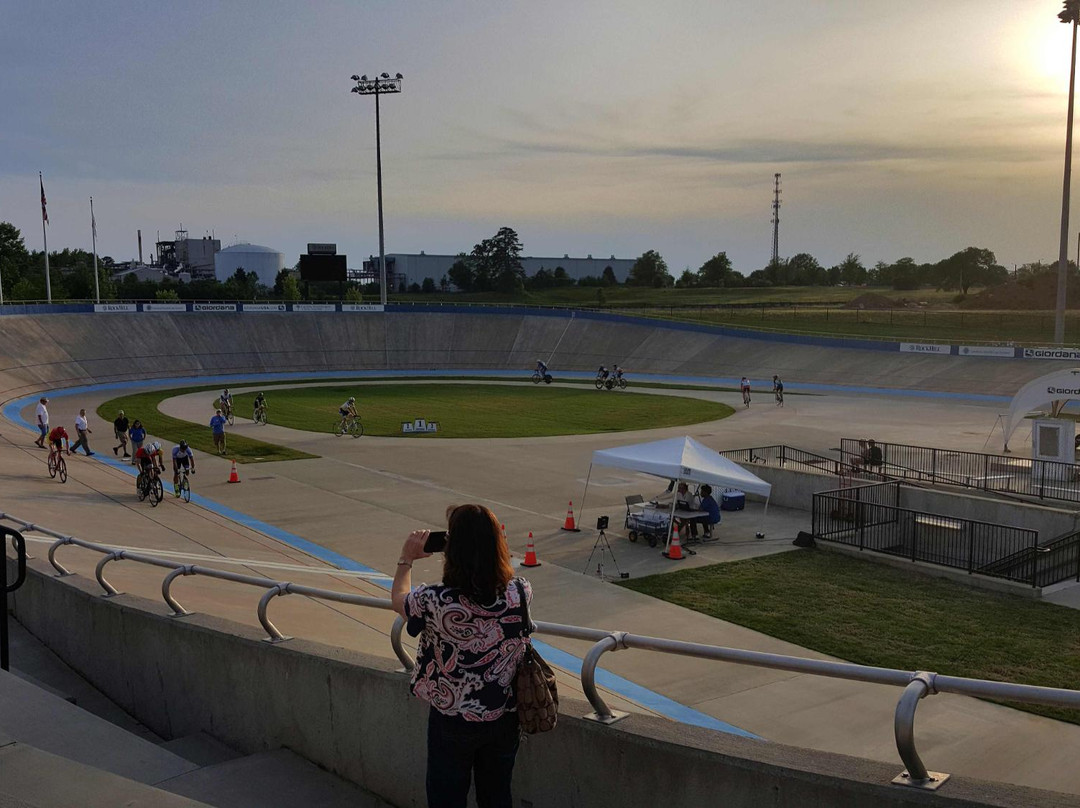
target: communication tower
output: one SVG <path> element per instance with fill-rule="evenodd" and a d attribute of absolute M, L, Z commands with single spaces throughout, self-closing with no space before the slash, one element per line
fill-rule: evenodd
<path fill-rule="evenodd" d="M 777 172 L 774 176 L 774 196 L 772 204 L 773 212 L 772 220 L 773 228 L 772 251 L 771 264 L 775 266 L 779 261 L 779 212 L 781 205 L 780 196 L 781 192 L 780 187 L 780 182 L 781 174 Z"/>

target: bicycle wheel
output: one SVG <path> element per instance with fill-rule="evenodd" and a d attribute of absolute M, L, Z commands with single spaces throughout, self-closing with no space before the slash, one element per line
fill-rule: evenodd
<path fill-rule="evenodd" d="M 152 506 L 155 507 L 163 500 L 163 486 L 160 478 L 155 476 L 151 479 L 149 498 Z"/>
<path fill-rule="evenodd" d="M 65 483 L 68 477 L 67 473 L 66 460 L 61 456 L 57 458 L 57 470 L 61 482 Z"/>
<path fill-rule="evenodd" d="M 338 437 L 343 436 L 345 429 L 340 421 L 334 423 L 333 429 L 333 433 Z"/>
<path fill-rule="evenodd" d="M 54 453 L 50 452 L 48 459 L 48 471 L 50 478 L 55 478 L 57 471 L 57 457 Z"/>
<path fill-rule="evenodd" d="M 181 477 L 180 484 L 181 496 L 186 503 L 190 503 L 191 497 L 190 483 L 186 474 Z"/>
<path fill-rule="evenodd" d="M 139 501 L 143 501 L 146 498 L 148 491 L 144 472 L 139 472 L 136 481 L 136 488 Z"/>
<path fill-rule="evenodd" d="M 596 377 L 594 384 L 596 389 L 601 390 L 604 385 L 604 381 L 601 377 Z"/>
<path fill-rule="evenodd" d="M 357 420 L 350 425 L 349 430 L 353 438 L 360 438 L 364 433 L 364 427 L 361 421 Z"/>
<path fill-rule="evenodd" d="M 541 380 L 541 376 L 539 372 L 535 372 L 532 376 L 532 382 L 537 385 Z"/>
<path fill-rule="evenodd" d="M 234 414 L 231 409 L 230 409 L 226 416 L 227 422 L 230 426 L 234 426 Z"/>
<path fill-rule="evenodd" d="M 618 384 L 619 388 L 625 390 L 627 387 L 627 382 L 625 378 L 620 378 Z"/>

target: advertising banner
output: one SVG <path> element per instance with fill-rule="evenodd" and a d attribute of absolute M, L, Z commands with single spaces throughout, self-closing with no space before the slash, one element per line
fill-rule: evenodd
<path fill-rule="evenodd" d="M 919 343 L 901 343 L 900 344 L 900 351 L 904 352 L 946 355 L 951 354 L 951 345 L 946 345 Z"/>
<path fill-rule="evenodd" d="M 380 304 L 368 304 L 346 303 L 342 303 L 341 306 L 343 312 L 380 312 L 384 311 L 384 306 Z"/>
<path fill-rule="evenodd" d="M 1015 356 L 1015 349 L 1007 346 L 960 346 L 959 351 L 960 355 L 965 356 L 1006 357 L 1011 358 Z"/>
<path fill-rule="evenodd" d="M 1039 347 L 1035 348 L 1023 348 L 1023 358 L 1038 359 L 1076 360 L 1080 358 L 1080 349 L 1072 348 L 1048 347 Z"/>
<path fill-rule="evenodd" d="M 282 303 L 244 303 L 242 306 L 242 311 L 247 312 L 285 312 L 287 309 L 286 304 Z"/>
<path fill-rule="evenodd" d="M 293 303 L 291 309 L 295 312 L 335 312 L 337 308 L 336 304 L 331 303 L 317 304 Z"/>
<path fill-rule="evenodd" d="M 142 304 L 142 311 L 147 312 L 187 312 L 187 304 L 176 302 L 171 303 L 146 303 Z"/>
<path fill-rule="evenodd" d="M 137 304 L 133 303 L 100 303 L 94 305 L 94 312 L 133 312 L 137 311 Z"/>
<path fill-rule="evenodd" d="M 226 303 L 193 303 L 192 310 L 196 312 L 236 312 L 236 304 Z"/>

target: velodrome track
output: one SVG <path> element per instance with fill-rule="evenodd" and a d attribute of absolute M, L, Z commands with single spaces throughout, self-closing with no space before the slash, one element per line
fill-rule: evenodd
<path fill-rule="evenodd" d="M 980 449 L 1002 403 L 981 396 L 1003 396 L 1051 364 L 962 357 L 910 356 L 672 333 L 654 326 L 626 326 L 561 318 L 479 315 L 290 315 L 57 315 L 36 318 L 0 317 L 0 398 L 8 400 L 0 444 L 5 494 L 0 509 L 91 539 L 130 546 L 249 559 L 249 567 L 283 579 L 259 562 L 323 567 L 328 559 L 290 547 L 287 536 L 302 537 L 369 570 L 391 571 L 402 538 L 410 529 L 440 524 L 444 506 L 467 498 L 486 502 L 505 520 L 516 551 L 532 529 L 544 566 L 533 571 L 539 618 L 784 653 L 813 654 L 750 631 L 645 598 L 580 574 L 594 536 L 559 532 L 569 498 L 577 500 L 593 449 L 679 434 L 692 434 L 717 449 L 782 442 L 823 451 L 842 437 L 866 434 L 930 445 Z M 242 486 L 227 486 L 225 461 L 201 456 L 195 491 L 208 499 L 206 510 L 167 501 L 156 511 L 132 502 L 130 477 L 104 450 L 112 430 L 98 426 L 94 461 L 72 460 L 72 481 L 63 488 L 43 476 L 43 458 L 17 423 L 33 410 L 17 401 L 48 392 L 55 421 L 68 423 L 79 405 L 90 409 L 118 393 L 104 388 L 125 381 L 124 389 L 224 380 L 241 389 L 248 374 L 297 373 L 303 377 L 384 368 L 510 370 L 524 377 L 535 359 L 552 355 L 551 368 L 589 373 L 601 362 L 619 361 L 636 373 L 730 377 L 785 375 L 791 390 L 809 384 L 902 387 L 919 397 L 837 391 L 789 398 L 785 409 L 757 405 L 726 420 L 682 429 L 544 439 L 451 441 L 369 438 L 353 441 L 269 426 L 258 435 L 318 454 L 321 459 L 245 466 Z M 769 739 L 894 762 L 891 722 L 896 690 L 768 671 L 630 653 L 605 657 L 614 704 L 678 716 L 674 702 Z M 1080 728 L 969 699 L 929 699 L 919 712 L 920 751 L 945 770 L 1080 793 L 1069 750 L 1080 742 Z M 386 615 L 330 609 L 289 597 L 273 607 L 275 619 L 290 633 L 388 655 Z M 625 493 L 650 493 L 655 483 L 630 474 L 594 475 L 585 520 L 607 512 L 618 522 Z M 184 590 L 194 607 L 253 623 L 254 597 L 195 580 Z M 757 524 L 749 513 L 728 518 L 726 539 L 685 564 L 733 559 L 758 549 L 748 540 Z M 615 540 L 618 561 L 635 576 L 671 568 L 656 552 Z M 161 579 L 121 563 L 110 574 L 128 591 L 155 597 Z M 769 524 L 769 549 L 783 550 L 806 516 L 791 512 L 775 514 Z M 168 400 L 163 409 L 202 423 L 205 394 Z M 586 648 L 559 641 L 557 662 L 571 670 Z M 341 578 L 336 584 L 375 594 L 382 591 L 377 577 Z M 77 571 L 91 575 L 94 560 L 63 551 Z M 216 504 L 256 519 L 267 527 L 223 517 Z M 434 580 L 437 568 L 418 564 L 416 580 Z M 690 392 L 736 404 L 737 393 Z"/>

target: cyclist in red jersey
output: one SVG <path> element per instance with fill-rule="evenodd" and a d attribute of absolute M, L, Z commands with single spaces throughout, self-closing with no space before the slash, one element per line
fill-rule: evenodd
<path fill-rule="evenodd" d="M 69 456 L 71 453 L 69 436 L 63 426 L 57 426 L 50 431 L 48 435 L 48 441 L 51 447 L 54 447 L 55 451 L 59 452 L 66 451 Z"/>
<path fill-rule="evenodd" d="M 148 473 L 152 470 L 156 470 L 159 474 L 164 473 L 164 457 L 163 452 L 159 443 L 155 441 L 147 446 L 139 448 L 135 455 L 136 462 L 142 471 Z"/>

